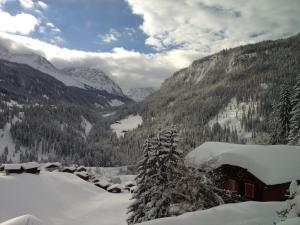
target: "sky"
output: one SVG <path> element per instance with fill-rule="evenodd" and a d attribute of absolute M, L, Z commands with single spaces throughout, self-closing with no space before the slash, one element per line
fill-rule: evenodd
<path fill-rule="evenodd" d="M 59 68 L 70 66 L 83 66 L 98 67 L 106 73 L 125 90 L 134 87 L 146 87 L 150 86 L 158 88 L 163 81 L 172 75 L 175 71 L 187 66 L 194 60 L 221 50 L 249 43 L 254 43 L 262 40 L 284 38 L 300 32 L 300 0 L 294 0 L 173 0 L 34 0 L 0 0 L 0 41 L 8 46 L 22 50 L 26 47 L 44 56 Z"/>

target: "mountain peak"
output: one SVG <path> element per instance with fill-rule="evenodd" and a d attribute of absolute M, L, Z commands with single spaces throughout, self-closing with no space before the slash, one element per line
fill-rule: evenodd
<path fill-rule="evenodd" d="M 152 87 L 139 87 L 137 88 L 131 88 L 131 89 L 126 92 L 128 93 L 126 93 L 128 97 L 129 97 L 137 102 L 139 102 L 146 98 L 148 96 L 155 92 L 155 89 Z"/>
<path fill-rule="evenodd" d="M 74 79 L 90 87 L 100 90 L 104 90 L 108 92 L 109 93 L 118 95 L 122 96 L 124 95 L 120 87 L 104 73 L 101 69 L 93 67 L 67 67 L 60 70 L 64 73 L 70 76 Z"/>

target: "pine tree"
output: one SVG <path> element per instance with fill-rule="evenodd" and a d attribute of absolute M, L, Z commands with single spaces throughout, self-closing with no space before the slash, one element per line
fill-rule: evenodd
<path fill-rule="evenodd" d="M 151 140 L 147 138 L 143 146 L 143 158 L 138 164 L 138 174 L 135 179 L 137 184 L 137 189 L 133 195 L 132 199 L 134 199 L 134 202 L 129 206 L 127 214 L 128 213 L 130 213 L 129 218 L 128 216 L 127 223 L 129 224 L 133 224 L 145 221 L 145 207 L 148 201 L 147 192 L 148 194 L 149 186 L 149 172 L 148 167 L 150 155 L 151 147 Z"/>
<path fill-rule="evenodd" d="M 279 102 L 274 108 L 272 122 L 272 126 L 273 130 L 271 136 L 271 143 L 274 144 L 287 144 L 290 130 L 290 123 L 291 115 L 290 115 L 292 107 L 291 104 L 291 99 L 289 87 L 288 85 L 284 85 L 281 89 Z"/>
<path fill-rule="evenodd" d="M 152 199 L 148 206 L 148 207 L 152 209 L 148 212 L 147 218 L 150 220 L 158 218 L 166 217 L 170 215 L 170 207 L 175 204 L 181 193 L 178 193 L 176 188 L 185 171 L 185 167 L 183 161 L 183 153 L 177 148 L 178 140 L 178 135 L 177 131 L 175 127 L 171 127 L 171 128 L 161 131 L 157 139 L 158 143 L 157 148 L 157 157 L 158 161 L 156 173 L 153 178 L 154 184 L 151 189 Z"/>
<path fill-rule="evenodd" d="M 298 74 L 297 79 L 297 81 L 294 88 L 293 93 L 291 100 L 292 108 L 291 112 L 290 127 L 289 137 L 288 138 L 289 144 L 295 144 L 299 143 L 300 135 L 300 74 Z"/>

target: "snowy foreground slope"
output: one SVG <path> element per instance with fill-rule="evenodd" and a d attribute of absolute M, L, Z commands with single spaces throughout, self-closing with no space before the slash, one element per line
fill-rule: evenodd
<path fill-rule="evenodd" d="M 121 225 L 126 224 L 126 209 L 130 202 L 128 193 L 116 194 L 109 193 L 99 188 L 88 182 L 84 181 L 72 174 L 52 172 L 53 173 L 43 172 L 39 175 L 24 174 L 9 176 L 4 176 L 0 175 L 0 225 L 3 222 L 13 218 L 27 214 L 33 215 L 41 220 L 43 225 L 103 225 Z"/>
<path fill-rule="evenodd" d="M 127 216 L 126 212 L 130 202 L 130 194 L 126 193 L 116 194 L 109 193 L 71 174 L 55 172 L 43 172 L 39 175 L 24 174 L 9 176 L 0 175 L 0 225 L 106 225 L 125 225 Z M 244 202 L 246 203 L 230 204 L 221 206 L 206 210 L 189 213 L 176 217 L 160 219 L 143 223 L 146 225 L 273 225 L 273 222 L 278 221 L 276 210 L 281 209 L 282 202 L 270 202 L 266 203 L 252 202 Z"/>
<path fill-rule="evenodd" d="M 20 216 L 9 220 L 3 223 L 0 224 L 2 225 L 42 225 L 42 222 L 37 218 L 31 215 L 22 215 L 24 216 Z"/>
<path fill-rule="evenodd" d="M 141 223 L 141 225 L 274 225 L 273 222 L 278 221 L 276 211 L 282 203 L 276 202 L 246 202 L 242 203 L 230 204 L 220 206 L 206 210 L 184 214 L 180 216 L 155 220 L 153 221 Z"/>

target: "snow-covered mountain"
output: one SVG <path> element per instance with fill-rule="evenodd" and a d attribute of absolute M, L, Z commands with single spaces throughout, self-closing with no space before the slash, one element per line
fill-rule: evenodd
<path fill-rule="evenodd" d="M 98 69 L 92 68 L 65 68 L 61 70 L 57 68 L 50 62 L 44 57 L 33 52 L 28 52 L 22 53 L 11 50 L 4 46 L 0 44 L 0 59 L 6 60 L 12 62 L 29 65 L 31 67 L 49 75 L 62 82 L 67 86 L 71 86 L 76 87 L 83 89 L 95 88 L 95 89 L 108 92 L 108 93 L 120 96 L 124 96 L 124 95 L 120 87 L 113 81 L 102 71 Z"/>
<path fill-rule="evenodd" d="M 144 87 L 140 88 L 133 88 L 129 90 L 126 92 L 127 96 L 136 101 L 137 102 L 139 102 L 143 100 L 148 96 L 154 93 L 155 91 L 155 89 L 151 87 Z"/>
<path fill-rule="evenodd" d="M 68 68 L 64 68 L 61 70 L 63 74 L 67 74 L 68 75 L 75 80 L 76 80 L 84 84 L 99 90 L 104 90 L 108 92 L 109 93 L 119 95 L 123 95 L 123 93 L 120 87 L 105 74 L 104 72 L 97 68 L 77 67 L 66 67 Z"/>

